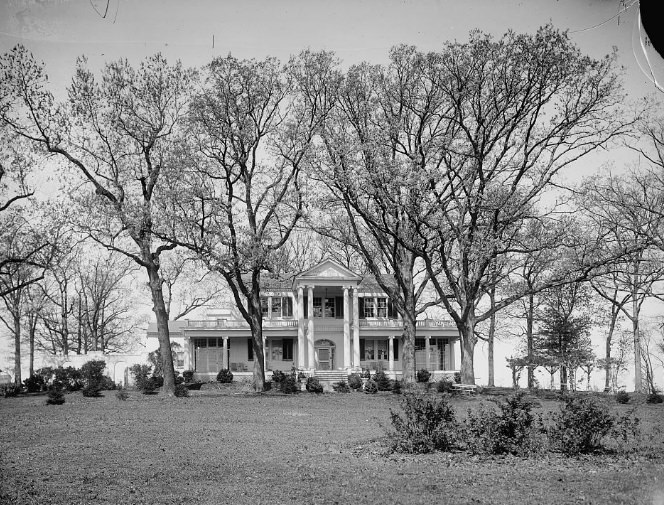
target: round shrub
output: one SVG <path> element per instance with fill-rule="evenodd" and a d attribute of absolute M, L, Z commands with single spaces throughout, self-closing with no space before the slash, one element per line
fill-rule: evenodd
<path fill-rule="evenodd" d="M 231 383 L 233 380 L 233 375 L 231 371 L 227 369 L 221 369 L 218 373 L 216 379 L 219 383 Z"/>
<path fill-rule="evenodd" d="M 399 380 L 394 380 L 394 382 L 392 384 L 392 393 L 397 394 L 401 394 L 402 392 L 402 382 Z"/>
<path fill-rule="evenodd" d="M 63 391 L 60 389 L 51 389 L 48 393 L 48 398 L 45 404 L 52 405 L 60 405 L 65 403 L 65 397 Z"/>
<path fill-rule="evenodd" d="M 194 372 L 195 374 L 194 370 L 187 370 L 183 371 L 182 375 L 186 384 L 187 383 L 193 382 Z"/>
<path fill-rule="evenodd" d="M 360 375 L 356 373 L 353 373 L 348 376 L 348 384 L 350 388 L 354 390 L 358 390 L 362 388 L 362 381 Z"/>
<path fill-rule="evenodd" d="M 368 379 L 371 377 L 370 370 L 368 369 L 362 369 L 361 374 L 360 372 L 360 377 L 364 379 Z"/>
<path fill-rule="evenodd" d="M 272 381 L 277 384 L 281 383 L 286 377 L 286 374 L 282 371 L 278 370 L 274 370 L 272 374 Z"/>
<path fill-rule="evenodd" d="M 348 384 L 344 381 L 339 381 L 341 382 L 334 383 L 332 386 L 335 392 L 342 393 L 350 393 L 351 389 Z"/>
<path fill-rule="evenodd" d="M 628 393 L 625 391 L 619 391 L 616 395 L 616 399 L 617 403 L 622 404 L 626 404 L 630 401 L 630 397 Z"/>
<path fill-rule="evenodd" d="M 41 391 L 45 389 L 46 385 L 43 377 L 39 375 L 33 375 L 23 381 L 28 393 L 32 393 Z"/>
<path fill-rule="evenodd" d="M 662 401 L 664 401 L 662 397 L 659 393 L 654 392 L 650 394 L 649 394 L 646 401 L 649 404 L 659 404 L 664 402 Z"/>
<path fill-rule="evenodd" d="M 447 377 L 443 377 L 442 379 L 438 381 L 436 387 L 438 392 L 441 393 L 450 393 L 452 390 L 453 386 L 453 382 Z"/>
<path fill-rule="evenodd" d="M 607 407 L 599 404 L 591 398 L 573 396 L 565 399 L 564 404 L 558 413 L 553 414 L 552 418 L 553 424 L 548 431 L 549 439 L 554 447 L 567 455 L 573 455 L 590 453 L 600 448 L 602 439 L 610 433 L 615 423 L 615 419 L 610 414 Z"/>
<path fill-rule="evenodd" d="M 82 393 L 84 397 L 88 397 L 97 398 L 102 396 L 101 393 L 102 388 L 100 383 L 91 383 L 82 388 Z"/>
<path fill-rule="evenodd" d="M 369 380 L 368 380 L 364 386 L 364 392 L 367 394 L 376 394 L 378 391 L 378 387 L 376 383 L 376 382 L 371 379 Z"/>
<path fill-rule="evenodd" d="M 125 401 L 128 399 L 129 395 L 128 391 L 125 389 L 121 388 L 117 390 L 115 395 L 118 400 L 121 401 Z"/>
<path fill-rule="evenodd" d="M 379 391 L 390 391 L 392 388 L 392 382 L 387 376 L 384 371 L 377 371 L 374 375 L 373 379 L 376 383 Z"/>
<path fill-rule="evenodd" d="M 311 393 L 315 393 L 318 394 L 323 393 L 324 390 L 317 377 L 308 377 L 307 379 L 306 386 L 306 390 Z"/>
<path fill-rule="evenodd" d="M 278 388 L 282 393 L 289 394 L 294 394 L 300 392 L 300 387 L 295 375 L 293 374 L 286 375 L 278 384 Z"/>
<path fill-rule="evenodd" d="M 431 373 L 427 370 L 425 369 L 421 369 L 416 372 L 416 379 L 418 383 L 427 383 L 431 377 Z"/>
<path fill-rule="evenodd" d="M 180 383 L 175 385 L 175 389 L 174 393 L 176 397 L 188 397 L 189 395 L 189 390 L 184 384 Z"/>

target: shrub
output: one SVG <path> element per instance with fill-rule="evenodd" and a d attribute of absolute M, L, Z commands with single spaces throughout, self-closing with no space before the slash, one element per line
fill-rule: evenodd
<path fill-rule="evenodd" d="M 33 375 L 23 381 L 28 393 L 32 393 L 42 391 L 46 388 L 46 385 L 44 379 L 41 375 Z"/>
<path fill-rule="evenodd" d="M 395 394 L 401 394 L 402 392 L 402 382 L 399 380 L 394 380 L 394 382 L 392 384 L 392 392 Z"/>
<path fill-rule="evenodd" d="M 118 387 L 117 386 L 113 380 L 110 377 L 106 376 L 102 376 L 102 377 L 98 384 L 99 385 L 101 390 L 114 390 Z"/>
<path fill-rule="evenodd" d="M 600 405 L 591 398 L 572 396 L 565 399 L 564 403 L 559 412 L 552 415 L 552 424 L 549 428 L 548 433 L 550 441 L 553 447 L 567 455 L 583 454 L 592 452 L 600 448 L 602 439 L 610 433 L 616 421 L 609 413 L 607 407 Z"/>
<path fill-rule="evenodd" d="M 619 391 L 615 396 L 617 403 L 622 404 L 626 404 L 630 401 L 630 397 L 628 393 L 625 391 Z"/>
<path fill-rule="evenodd" d="M 339 381 L 341 382 L 334 383 L 332 386 L 335 392 L 342 393 L 350 393 L 351 389 L 347 383 L 346 381 Z"/>
<path fill-rule="evenodd" d="M 155 389 L 163 386 L 164 382 L 163 376 L 159 376 L 153 375 L 151 378 L 152 381 Z"/>
<path fill-rule="evenodd" d="M 361 374 L 360 372 L 360 377 L 364 379 L 370 379 L 371 377 L 370 370 L 368 369 L 362 369 Z"/>
<path fill-rule="evenodd" d="M 272 372 L 272 381 L 277 384 L 281 383 L 286 377 L 286 375 L 283 371 L 277 370 L 276 370 Z"/>
<path fill-rule="evenodd" d="M 136 364 L 129 368 L 130 372 L 133 376 L 135 385 L 138 390 L 143 391 L 148 384 L 148 382 L 151 382 L 150 388 L 151 386 L 154 391 L 154 383 L 152 383 L 149 376 L 152 368 L 149 364 Z"/>
<path fill-rule="evenodd" d="M 185 380 L 183 376 L 177 375 L 175 377 L 175 384 L 177 385 L 186 383 L 185 382 Z"/>
<path fill-rule="evenodd" d="M 231 371 L 227 369 L 221 369 L 218 373 L 216 379 L 219 383 L 232 383 L 233 379 L 233 375 Z"/>
<path fill-rule="evenodd" d="M 101 397 L 101 385 L 98 383 L 91 383 L 82 388 L 82 393 L 84 397 L 91 397 L 95 398 L 97 397 Z"/>
<path fill-rule="evenodd" d="M 461 372 L 454 372 L 454 382 L 457 384 L 461 384 Z"/>
<path fill-rule="evenodd" d="M 444 377 L 440 379 L 437 383 L 436 387 L 438 392 L 441 393 L 449 393 L 452 391 L 454 383 L 452 381 L 449 377 L 445 376 Z"/>
<path fill-rule="evenodd" d="M 649 394 L 646 400 L 647 404 L 658 404 L 663 402 L 664 401 L 662 397 L 659 393 L 655 392 Z"/>
<path fill-rule="evenodd" d="M 476 413 L 469 410 L 465 425 L 464 434 L 469 448 L 473 453 L 528 455 L 538 451 L 542 446 L 543 425 L 540 418 L 535 416 L 532 412 L 534 404 L 526 399 L 523 391 L 507 397 L 504 401 L 497 402 L 498 412 L 482 404 Z"/>
<path fill-rule="evenodd" d="M 53 372 L 54 376 L 52 388 L 57 389 L 63 389 L 71 392 L 80 390 L 84 385 L 81 371 L 71 366 L 66 368 L 60 367 L 56 368 Z"/>
<path fill-rule="evenodd" d="M 389 379 L 384 371 L 377 371 L 374 375 L 373 379 L 376 383 L 379 391 L 390 391 L 392 388 L 392 381 Z"/>
<path fill-rule="evenodd" d="M 52 405 L 60 405 L 65 403 L 65 397 L 63 392 L 61 389 L 53 388 L 48 393 L 48 398 L 45 404 Z"/>
<path fill-rule="evenodd" d="M 318 394 L 323 393 L 324 390 L 317 377 L 308 377 L 307 379 L 306 386 L 306 390 L 311 393 L 316 393 Z"/>
<path fill-rule="evenodd" d="M 428 382 L 431 375 L 429 371 L 425 369 L 421 369 L 416 372 L 416 379 L 418 383 L 426 383 Z"/>
<path fill-rule="evenodd" d="M 195 374 L 194 370 L 186 370 L 182 373 L 185 383 L 188 383 L 193 382 L 194 372 Z"/>
<path fill-rule="evenodd" d="M 115 395 L 117 399 L 121 401 L 125 401 L 128 399 L 129 395 L 128 391 L 125 389 L 121 388 L 117 390 Z"/>
<path fill-rule="evenodd" d="M 101 360 L 92 360 L 87 362 L 82 366 L 80 370 L 80 374 L 86 385 L 88 386 L 102 382 L 104 376 L 103 371 L 106 367 L 105 361 Z"/>
<path fill-rule="evenodd" d="M 376 383 L 376 382 L 371 379 L 370 379 L 365 383 L 364 388 L 364 392 L 367 394 L 376 394 L 378 391 L 378 387 Z"/>
<path fill-rule="evenodd" d="M 409 394 L 405 394 L 401 403 L 403 416 L 390 410 L 390 414 L 393 431 L 388 431 L 387 434 L 391 442 L 391 447 L 394 451 L 410 453 L 428 453 L 437 450 L 447 451 L 456 445 L 458 429 L 454 411 L 445 398 Z"/>
<path fill-rule="evenodd" d="M 300 392 L 300 386 L 295 374 L 289 374 L 284 377 L 282 381 L 278 383 L 278 389 L 283 393 L 288 394 L 292 394 Z"/>
<path fill-rule="evenodd" d="M 362 388 L 362 381 L 360 375 L 356 373 L 353 373 L 348 376 L 348 384 L 350 388 L 354 390 L 358 390 Z"/>
<path fill-rule="evenodd" d="M 174 393 L 176 397 L 188 397 L 189 395 L 189 390 L 184 384 L 180 383 L 181 384 L 176 384 L 175 387 Z"/>
<path fill-rule="evenodd" d="M 22 391 L 22 387 L 12 384 L 7 384 L 1 388 L 3 393 L 3 396 L 6 398 L 15 397 L 19 395 Z"/>

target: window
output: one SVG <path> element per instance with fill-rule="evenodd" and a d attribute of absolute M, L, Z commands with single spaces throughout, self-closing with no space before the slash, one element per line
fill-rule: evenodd
<path fill-rule="evenodd" d="M 266 297 L 261 297 L 261 305 L 262 315 L 265 319 L 268 315 L 268 298 Z"/>
<path fill-rule="evenodd" d="M 425 339 L 423 338 L 416 338 L 415 341 L 415 349 L 416 351 L 420 351 L 425 349 Z"/>
<path fill-rule="evenodd" d="M 175 352 L 175 357 L 174 355 L 175 361 L 175 367 L 180 368 L 184 367 L 184 352 Z"/>
<path fill-rule="evenodd" d="M 247 347 L 247 351 L 248 361 L 253 361 L 254 359 L 253 347 L 253 343 L 251 338 L 247 339 L 247 341 L 248 346 Z"/>
<path fill-rule="evenodd" d="M 336 318 L 343 318 L 344 316 L 344 306 L 343 297 L 336 297 Z"/>
<path fill-rule="evenodd" d="M 313 300 L 313 317 L 320 318 L 322 317 L 322 298 L 320 297 L 314 297 Z"/>
<path fill-rule="evenodd" d="M 376 347 L 377 359 L 380 360 L 388 360 L 388 341 L 386 340 L 377 340 L 376 343 Z"/>
<path fill-rule="evenodd" d="M 382 297 L 376 299 L 377 303 L 377 317 L 382 318 L 386 318 L 388 313 L 387 308 L 387 298 L 382 298 Z"/>
<path fill-rule="evenodd" d="M 367 318 L 371 318 L 375 317 L 375 302 L 374 298 L 364 298 L 364 317 Z"/>
<path fill-rule="evenodd" d="M 329 318 L 334 318 L 335 316 L 335 299 L 333 298 L 326 298 L 325 301 L 325 313 L 324 317 Z"/>
<path fill-rule="evenodd" d="M 282 341 L 281 339 L 271 340 L 271 360 L 278 361 L 282 361 L 283 352 Z"/>
<path fill-rule="evenodd" d="M 283 339 L 282 350 L 282 359 L 285 361 L 289 361 L 293 360 L 293 339 Z"/>
<path fill-rule="evenodd" d="M 364 348 L 365 346 L 364 360 L 374 360 L 374 341 L 372 340 L 365 340 L 365 343 Z"/>
<path fill-rule="evenodd" d="M 292 317 L 293 315 L 293 300 L 289 295 L 288 297 L 284 297 L 281 299 L 282 313 L 282 317 Z"/>

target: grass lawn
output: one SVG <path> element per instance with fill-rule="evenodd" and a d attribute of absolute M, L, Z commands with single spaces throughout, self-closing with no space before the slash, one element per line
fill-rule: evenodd
<path fill-rule="evenodd" d="M 386 393 L 370 395 L 361 394 L 236 395 L 227 391 L 207 390 L 183 399 L 169 399 L 160 395 L 146 396 L 133 392 L 127 402 L 118 401 L 109 390 L 102 399 L 85 398 L 79 393 L 68 394 L 64 406 L 45 406 L 45 395 L 0 399 L 0 504 L 279 504 L 296 503 L 407 504 L 560 504 L 577 503 L 616 504 L 664 504 L 664 405 L 641 404 L 636 411 L 643 424 L 645 452 L 638 456 L 595 456 L 569 459 L 556 455 L 529 459 L 471 457 L 463 453 L 420 455 L 386 454 L 382 427 L 389 424 L 389 408 L 398 408 L 399 396 Z M 482 398 L 454 398 L 452 402 L 459 414 L 477 405 Z M 543 410 L 557 409 L 556 400 L 540 400 Z M 622 413 L 631 407 L 611 403 L 613 412 Z"/>

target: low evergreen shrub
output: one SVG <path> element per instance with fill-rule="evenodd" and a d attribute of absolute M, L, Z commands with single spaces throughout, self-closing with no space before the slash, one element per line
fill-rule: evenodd
<path fill-rule="evenodd" d="M 99 383 L 92 383 L 87 385 L 82 389 L 82 393 L 84 397 L 88 397 L 97 398 L 102 396 L 101 392 L 102 388 Z"/>
<path fill-rule="evenodd" d="M 295 374 L 289 374 L 284 377 L 278 384 L 278 388 L 282 393 L 289 394 L 294 394 L 300 392 L 300 385 L 297 379 Z"/>
<path fill-rule="evenodd" d="M 431 377 L 431 373 L 427 370 L 425 369 L 421 369 L 416 372 L 416 379 L 418 383 L 427 383 Z"/>
<path fill-rule="evenodd" d="M 384 371 L 377 371 L 374 375 L 373 379 L 376 383 L 379 391 L 390 391 L 392 388 L 392 381 L 389 379 Z"/>
<path fill-rule="evenodd" d="M 371 378 L 371 374 L 369 369 L 362 369 L 360 376 L 363 379 L 369 379 Z"/>
<path fill-rule="evenodd" d="M 216 379 L 219 383 L 232 383 L 233 379 L 233 375 L 231 371 L 227 369 L 221 369 L 218 373 Z"/>
<path fill-rule="evenodd" d="M 647 404 L 659 404 L 663 402 L 664 400 L 660 394 L 656 392 L 654 392 L 649 394 L 646 400 Z"/>
<path fill-rule="evenodd" d="M 404 395 L 401 404 L 402 414 L 396 413 L 390 409 L 390 413 L 392 430 L 388 430 L 387 434 L 393 451 L 409 453 L 429 453 L 437 450 L 447 451 L 456 446 L 458 435 L 458 427 L 454 411 L 445 398 L 439 398 L 408 393 Z"/>
<path fill-rule="evenodd" d="M 402 381 L 398 380 L 394 380 L 392 384 L 392 393 L 397 394 L 401 394 L 402 392 Z"/>
<path fill-rule="evenodd" d="M 358 390 L 362 388 L 362 380 L 359 374 L 355 373 L 353 373 L 348 376 L 348 384 L 350 388 L 354 390 Z"/>
<path fill-rule="evenodd" d="M 346 381 L 339 381 L 341 382 L 334 383 L 332 386 L 335 392 L 342 393 L 350 393 L 351 389 Z"/>
<path fill-rule="evenodd" d="M 370 379 L 365 383 L 364 388 L 364 392 L 367 394 L 376 394 L 378 391 L 378 387 L 375 381 L 371 379 Z"/>
<path fill-rule="evenodd" d="M 180 398 L 181 397 L 188 397 L 189 395 L 189 389 L 182 383 L 175 385 L 175 389 L 174 393 L 176 397 Z"/>
<path fill-rule="evenodd" d="M 445 376 L 444 376 L 437 382 L 436 387 L 437 391 L 440 393 L 450 393 L 452 392 L 454 383 L 453 382 L 449 377 Z"/>
<path fill-rule="evenodd" d="M 277 370 L 276 370 L 272 372 L 272 381 L 277 384 L 281 383 L 286 377 L 286 375 L 283 371 Z"/>
<path fill-rule="evenodd" d="M 519 392 L 501 401 L 496 401 L 498 411 L 483 404 L 476 412 L 469 410 L 464 427 L 464 435 L 469 451 L 478 454 L 510 454 L 522 456 L 526 456 L 540 451 L 544 445 L 544 428 L 541 418 L 534 415 L 532 411 L 534 404 L 525 398 L 525 393 Z"/>
<path fill-rule="evenodd" d="M 129 398 L 129 394 L 127 390 L 123 388 L 119 388 L 116 392 L 115 397 L 120 401 L 125 401 Z"/>
<path fill-rule="evenodd" d="M 625 391 L 619 391 L 615 396 L 617 403 L 621 404 L 625 404 L 629 403 L 630 399 L 630 398 L 629 394 Z"/>
<path fill-rule="evenodd" d="M 311 393 L 315 393 L 318 394 L 323 393 L 324 390 L 317 377 L 308 377 L 307 379 L 306 386 L 306 390 Z"/>
<path fill-rule="evenodd" d="M 5 398 L 16 397 L 22 392 L 22 388 L 13 384 L 8 384 L 4 386 L 3 385 L 1 389 L 2 393 Z"/>
<path fill-rule="evenodd" d="M 617 420 L 610 414 L 607 407 L 588 397 L 571 396 L 564 399 L 564 403 L 559 411 L 551 416 L 552 425 L 548 428 L 548 436 L 553 448 L 567 455 L 587 454 L 600 449 L 603 439 L 610 434 Z"/>
<path fill-rule="evenodd" d="M 152 369 L 151 365 L 145 364 L 133 364 L 129 369 L 131 374 L 134 379 L 134 384 L 137 389 L 143 392 L 146 387 L 151 387 L 152 392 L 155 387 L 153 382 L 151 381 L 150 374 Z"/>
<path fill-rule="evenodd" d="M 43 377 L 39 375 L 33 375 L 23 381 L 28 393 L 40 392 L 46 389 L 46 385 Z"/>
<path fill-rule="evenodd" d="M 185 383 L 189 383 L 193 382 L 194 372 L 195 374 L 194 370 L 187 370 L 183 371 L 182 375 L 184 379 Z"/>
<path fill-rule="evenodd" d="M 46 405 L 60 405 L 65 403 L 65 399 L 64 392 L 60 389 L 53 388 L 48 393 L 48 397 L 46 401 Z"/>

